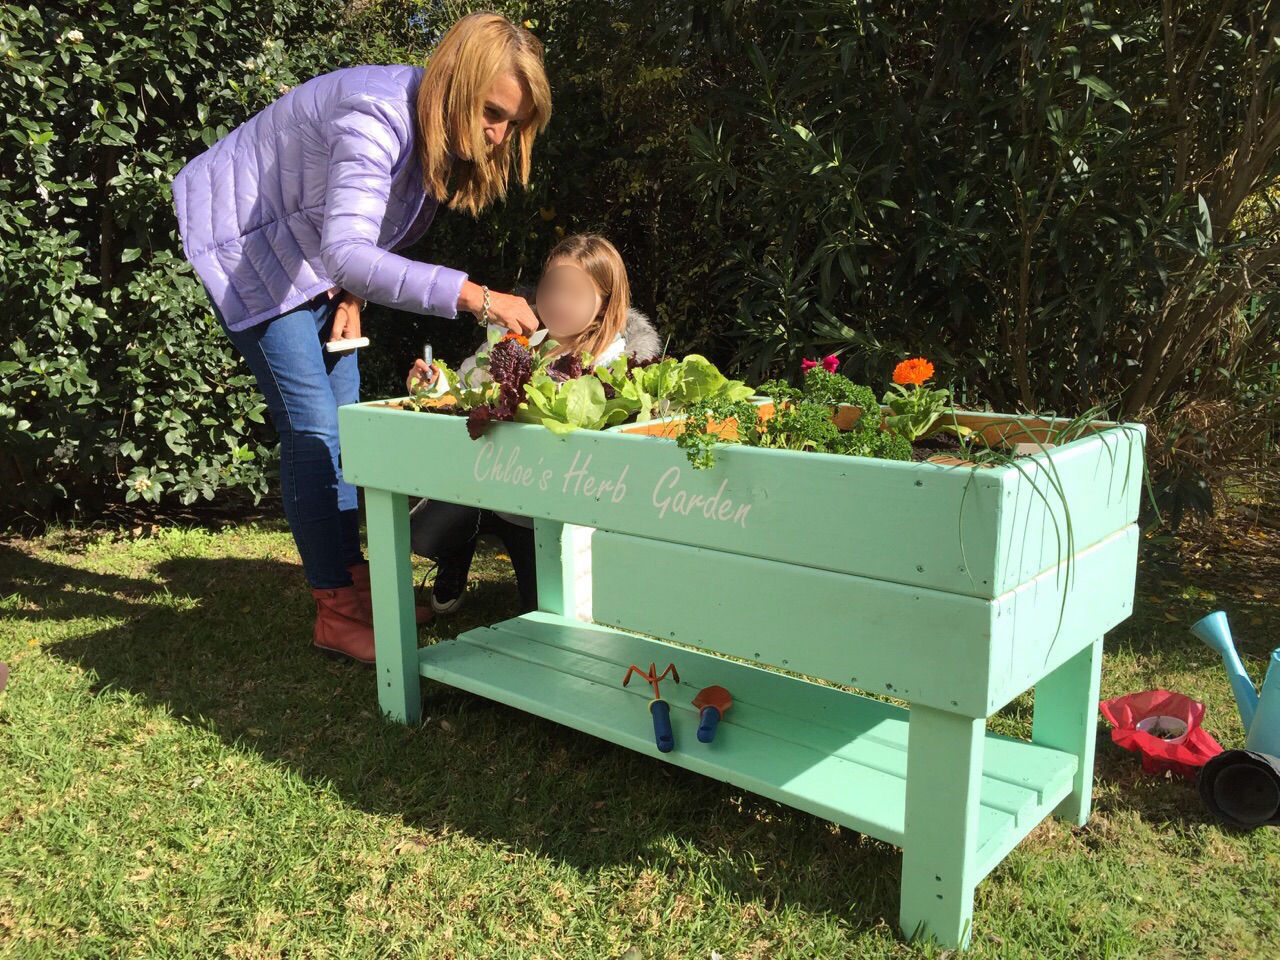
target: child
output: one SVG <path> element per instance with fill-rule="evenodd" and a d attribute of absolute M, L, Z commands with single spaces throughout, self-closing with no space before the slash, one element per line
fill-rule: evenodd
<path fill-rule="evenodd" d="M 625 352 L 638 360 L 653 359 L 661 350 L 656 330 L 642 312 L 630 307 L 626 269 L 615 246 L 594 233 L 565 237 L 550 252 L 537 287 L 535 309 L 558 353 L 590 353 L 596 364 L 607 364 Z M 413 552 L 436 561 L 437 567 L 431 594 L 431 607 L 438 613 L 453 613 L 461 604 L 477 539 L 483 534 L 497 535 L 511 557 L 524 611 L 537 607 L 532 521 L 527 518 L 434 500 L 422 500 L 410 514 L 410 541 Z M 431 380 L 435 375 L 420 358 L 408 375 L 407 384 L 411 391 L 419 379 Z M 471 356 L 459 366 L 459 376 L 471 375 L 471 383 L 486 375 Z"/>

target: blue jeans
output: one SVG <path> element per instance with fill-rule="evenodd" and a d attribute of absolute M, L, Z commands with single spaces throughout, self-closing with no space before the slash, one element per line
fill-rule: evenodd
<path fill-rule="evenodd" d="M 301 558 L 306 578 L 312 587 L 329 589 L 349 585 L 353 581 L 347 567 L 364 562 L 360 547 L 357 489 L 343 481 L 339 457 L 337 406 L 359 400 L 359 375 L 356 350 L 338 355 L 323 350 L 338 301 L 322 294 L 290 312 L 239 331 L 230 331 L 216 307 L 213 313 L 255 376 L 280 440 L 280 486 L 284 512 Z"/>

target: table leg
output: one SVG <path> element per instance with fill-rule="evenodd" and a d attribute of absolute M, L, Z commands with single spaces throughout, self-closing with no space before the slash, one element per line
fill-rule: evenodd
<path fill-rule="evenodd" d="M 1097 728 L 1097 717 L 1103 640 L 1099 638 L 1042 678 L 1034 687 L 1032 742 L 1076 755 L 1078 763 L 1072 791 L 1053 812 L 1055 816 L 1083 826 L 1089 818 Z"/>
<path fill-rule="evenodd" d="M 573 559 L 566 543 L 565 524 L 551 520 L 535 518 L 535 560 L 537 573 L 538 610 L 572 618 L 575 609 Z"/>
<path fill-rule="evenodd" d="M 906 937 L 932 938 L 946 948 L 967 945 L 972 918 L 974 888 L 980 879 L 974 859 L 980 806 L 980 790 L 985 731 L 985 720 L 949 713 L 921 705 L 912 705 L 909 712 L 906 801 L 899 925 Z"/>
<path fill-rule="evenodd" d="M 417 627 L 415 617 L 407 499 L 404 495 L 384 490 L 365 488 L 366 517 L 374 623 L 377 685 L 380 708 L 391 718 L 406 724 L 420 721 L 421 705 Z"/>

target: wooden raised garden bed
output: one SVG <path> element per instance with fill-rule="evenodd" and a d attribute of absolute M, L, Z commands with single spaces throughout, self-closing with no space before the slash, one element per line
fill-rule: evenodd
<path fill-rule="evenodd" d="M 339 411 L 344 476 L 366 489 L 380 705 L 404 723 L 420 719 L 420 676 L 451 684 L 746 789 L 903 847 L 900 929 L 952 946 L 968 942 L 974 886 L 1049 813 L 1082 825 L 1089 813 L 1102 636 L 1132 611 L 1144 435 L 1141 427 L 1100 424 L 1085 436 L 1008 464 L 982 468 L 731 446 L 718 447 L 713 469 L 693 470 L 683 451 L 648 425 L 556 435 L 540 426 L 501 422 L 473 442 L 461 418 L 406 410 L 385 402 L 348 405 Z M 406 519 L 408 493 L 535 517 L 540 610 L 418 650 Z M 677 747 L 658 753 L 644 683 L 621 684 L 626 665 L 675 662 L 682 682 L 663 681 Z M 693 693 L 712 683 L 729 688 L 735 701 L 711 744 L 697 742 Z M 985 719 L 1032 686 L 1036 701 L 1030 742 L 987 733 Z M 968 425 L 1039 442 L 1053 426 L 986 414 Z M 592 528 L 590 556 L 570 547 L 565 523 Z M 881 694 L 909 704 L 908 709 L 844 689 Z M 796 678 L 766 666 L 831 682 L 840 688 Z M 592 623 L 573 616 L 589 605 Z"/>

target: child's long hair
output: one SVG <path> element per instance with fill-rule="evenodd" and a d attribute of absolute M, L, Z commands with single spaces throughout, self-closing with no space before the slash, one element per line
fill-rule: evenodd
<path fill-rule="evenodd" d="M 562 342 L 557 353 L 575 353 L 588 352 L 597 358 L 624 329 L 630 304 L 630 293 L 626 269 L 618 250 L 604 237 L 594 234 L 578 234 L 565 237 L 550 252 L 544 264 L 544 270 L 555 259 L 570 259 L 588 273 L 603 298 L 601 312 L 587 328 L 567 342 Z"/>
<path fill-rule="evenodd" d="M 496 199 L 505 198 L 515 142 L 519 141 L 518 176 L 521 185 L 528 184 L 533 143 L 551 115 L 550 89 L 543 66 L 541 42 L 527 30 L 494 13 L 473 13 L 460 18 L 439 41 L 429 58 L 417 94 L 417 151 L 426 190 L 440 201 L 476 216 Z M 496 146 L 488 146 L 482 129 L 483 97 L 503 71 L 512 71 L 528 89 L 533 105 L 532 115 Z"/>

